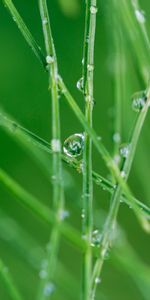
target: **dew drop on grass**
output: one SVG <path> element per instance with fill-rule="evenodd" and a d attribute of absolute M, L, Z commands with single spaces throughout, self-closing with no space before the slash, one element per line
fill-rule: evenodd
<path fill-rule="evenodd" d="M 85 217 L 85 211 L 86 210 L 82 209 L 81 218 L 84 219 Z"/>
<path fill-rule="evenodd" d="M 122 170 L 120 174 L 123 179 L 124 177 L 125 179 L 126 175 L 125 171 Z"/>
<path fill-rule="evenodd" d="M 47 277 L 47 271 L 43 269 L 41 271 L 40 269 L 39 276 L 42 280 L 43 279 Z"/>
<path fill-rule="evenodd" d="M 121 156 L 124 158 L 127 158 L 129 154 L 130 148 L 130 144 L 122 144 L 120 147 L 119 151 Z"/>
<path fill-rule="evenodd" d="M 65 154 L 68 156 L 73 158 L 78 157 L 83 153 L 84 143 L 84 135 L 80 133 L 75 133 L 77 134 L 72 135 L 65 140 L 64 143 L 63 149 Z"/>
<path fill-rule="evenodd" d="M 69 217 L 70 215 L 69 211 L 65 210 L 61 210 L 59 213 L 59 217 L 61 221 L 62 221 Z"/>
<path fill-rule="evenodd" d="M 92 5 L 90 8 L 91 15 L 92 14 L 96 14 L 98 10 L 96 6 Z"/>
<path fill-rule="evenodd" d="M 52 64 L 54 61 L 54 57 L 49 55 L 48 56 L 47 54 L 46 59 L 47 64 Z"/>
<path fill-rule="evenodd" d="M 100 277 L 96 277 L 95 279 L 95 283 L 98 284 L 102 283 L 101 282 L 101 278 Z"/>
<path fill-rule="evenodd" d="M 81 77 L 78 81 L 76 87 L 77 85 L 77 89 L 82 92 L 83 92 L 83 77 Z"/>
<path fill-rule="evenodd" d="M 115 132 L 113 135 L 113 140 L 116 144 L 120 143 L 121 137 L 120 138 L 120 133 L 119 132 Z"/>
<path fill-rule="evenodd" d="M 92 247 L 99 246 L 101 239 L 101 235 L 97 229 L 93 231 L 92 236 L 92 240 L 91 245 Z"/>
<path fill-rule="evenodd" d="M 145 12 L 141 10 L 137 9 L 135 11 L 135 15 L 138 22 L 142 24 L 144 24 L 146 20 L 145 17 Z"/>
<path fill-rule="evenodd" d="M 144 108 L 145 104 L 147 99 L 145 91 L 141 91 L 136 93 L 132 96 L 132 107 L 134 111 L 139 112 Z"/>
<path fill-rule="evenodd" d="M 51 143 L 52 151 L 55 152 L 61 152 L 61 143 L 59 139 L 52 139 Z"/>
<path fill-rule="evenodd" d="M 49 24 L 48 23 L 48 22 L 47 18 L 44 18 L 42 21 L 43 25 Z"/>
<path fill-rule="evenodd" d="M 52 282 L 48 282 L 48 284 L 47 282 L 44 288 L 43 291 L 45 297 L 49 297 L 55 290 L 55 286 Z"/>
<path fill-rule="evenodd" d="M 88 71 L 90 72 L 94 70 L 94 65 L 92 64 L 88 64 L 87 67 Z"/>

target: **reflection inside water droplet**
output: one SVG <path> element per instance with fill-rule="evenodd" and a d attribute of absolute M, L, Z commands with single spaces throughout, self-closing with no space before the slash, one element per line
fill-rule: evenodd
<path fill-rule="evenodd" d="M 146 92 L 145 91 L 141 91 L 136 93 L 132 96 L 132 107 L 134 111 L 139 112 L 144 108 L 147 98 L 146 96 Z"/>
<path fill-rule="evenodd" d="M 63 149 L 65 154 L 70 157 L 77 157 L 81 155 L 83 151 L 84 145 L 84 135 L 79 133 L 77 134 L 72 135 L 65 140 Z"/>
<path fill-rule="evenodd" d="M 122 144 L 120 147 L 119 152 L 120 150 L 120 154 L 123 158 L 127 158 L 130 150 L 130 145 L 128 144 Z"/>

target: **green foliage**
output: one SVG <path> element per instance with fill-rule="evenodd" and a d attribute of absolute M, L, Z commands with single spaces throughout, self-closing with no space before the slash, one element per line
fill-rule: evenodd
<path fill-rule="evenodd" d="M 96 22 L 102 19 L 102 15 L 98 11 L 104 4 L 99 5 L 99 1 L 93 0 L 85 1 L 85 18 L 83 46 L 82 76 L 77 85 L 80 89 L 85 106 L 83 112 L 73 94 L 65 77 L 60 75 L 60 70 L 56 53 L 59 49 L 55 49 L 55 25 L 52 21 L 51 4 L 47 7 L 47 0 L 39 0 L 39 7 L 42 23 L 46 56 L 41 50 L 36 41 L 11 0 L 3 0 L 4 3 L 27 43 L 41 63 L 48 78 L 48 89 L 51 101 L 51 123 L 52 131 L 50 143 L 36 134 L 22 126 L 1 109 L 0 114 L 0 124 L 10 138 L 13 138 L 40 168 L 48 182 L 48 189 L 50 176 L 52 180 L 52 189 L 48 193 L 48 198 L 52 198 L 53 204 L 49 206 L 49 201 L 45 204 L 44 198 L 45 188 L 41 192 L 42 202 L 36 195 L 38 190 L 33 189 L 35 196 L 0 167 L 0 184 L 10 193 L 12 201 L 16 197 L 19 206 L 21 204 L 23 214 L 31 213 L 31 223 L 33 224 L 32 216 L 43 222 L 38 226 L 41 238 L 46 229 L 42 228 L 43 224 L 48 225 L 47 235 L 50 236 L 50 240 L 46 235 L 47 246 L 41 246 L 37 240 L 32 238 L 32 234 L 25 221 L 25 228 L 6 212 L 0 210 L 0 226 L 1 230 L 0 239 L 14 250 L 16 257 L 20 256 L 24 262 L 26 269 L 32 268 L 35 273 L 34 279 L 36 283 L 34 290 L 26 294 L 22 284 L 22 298 L 3 262 L 3 255 L 5 260 L 5 254 L 1 251 L 0 270 L 0 277 L 4 283 L 9 297 L 15 300 L 35 297 L 40 300 L 51 299 L 72 299 L 93 300 L 96 296 L 101 299 L 106 299 L 98 285 L 101 281 L 101 274 L 105 260 L 110 252 L 112 264 L 117 268 L 129 275 L 140 293 L 139 299 L 148 299 L 150 290 L 149 269 L 129 243 L 123 231 L 118 224 L 118 216 L 121 203 L 125 202 L 135 215 L 141 228 L 141 235 L 150 233 L 150 208 L 142 200 L 137 200 L 131 191 L 128 180 L 131 172 L 141 132 L 144 126 L 150 103 L 149 68 L 149 51 L 150 43 L 145 24 L 145 16 L 139 5 L 138 1 L 114 0 L 107 7 L 105 20 L 111 15 L 110 20 L 113 34 L 110 33 L 110 23 L 107 27 L 109 53 L 112 55 L 110 48 L 112 43 L 115 54 L 111 72 L 114 74 L 112 99 L 114 108 L 113 131 L 113 141 L 110 151 L 98 134 L 99 128 L 99 123 L 93 124 L 95 97 L 96 91 L 94 77 L 96 66 L 94 58 Z M 69 105 L 70 111 L 76 117 L 75 130 L 81 125 L 84 144 L 82 160 L 73 156 L 67 156 L 67 151 L 62 151 L 63 119 L 62 106 L 60 96 Z M 73 221 L 64 219 L 69 215 L 66 206 L 68 205 L 67 184 L 63 162 L 77 171 L 78 177 L 82 178 L 82 192 L 76 197 L 81 211 L 82 224 L 78 227 L 78 217 Z M 124 106 L 127 100 L 128 94 L 136 85 L 127 79 L 127 73 L 129 54 L 133 61 L 133 68 L 132 72 L 139 82 L 139 86 L 145 92 L 134 94 L 133 104 L 136 112 L 136 117 L 129 112 L 132 125 L 132 129 L 126 138 L 127 143 L 121 144 L 124 139 L 124 132 L 123 121 L 128 129 L 128 121 L 123 114 Z M 98 203 L 99 193 L 94 198 L 93 189 L 94 182 L 104 190 L 111 193 L 110 206 L 103 221 L 102 211 L 102 203 Z M 82 276 L 80 285 L 67 266 L 66 259 L 62 262 L 61 255 L 63 248 L 68 261 L 78 255 L 76 262 L 78 269 L 82 258 Z M 72 16 L 80 12 L 80 5 L 78 1 L 62 1 L 58 1 L 66 15 Z M 93 170 L 94 150 L 97 150 L 96 164 L 103 162 L 109 174 L 109 180 Z M 96 205 L 98 205 L 99 222 L 96 229 Z M 37 249 L 37 253 L 26 253 L 33 248 Z M 104 123 L 104 134 L 109 135 L 108 130 Z M 74 249 L 74 255 L 70 257 L 70 247 Z M 76 212 L 77 208 L 71 204 L 71 210 Z M 77 186 L 71 193 L 77 194 Z M 103 99 L 106 100 L 106 93 L 104 89 Z M 103 108 L 104 104 L 101 100 L 100 107 Z M 127 49 L 130 45 L 131 49 L 130 54 Z M 128 215 L 127 209 L 123 215 Z M 20 275 L 21 283 L 24 277 Z M 109 294 L 108 297 L 117 298 Z M 122 290 L 120 294 L 119 300 L 122 296 Z M 127 112 L 130 107 L 125 107 Z M 25 172 L 22 167 L 21 172 Z M 130 294 L 126 296 L 130 298 Z"/>

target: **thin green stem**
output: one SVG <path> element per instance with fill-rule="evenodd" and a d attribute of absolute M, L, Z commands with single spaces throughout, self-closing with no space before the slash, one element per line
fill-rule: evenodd
<path fill-rule="evenodd" d="M 83 164 L 83 191 L 82 226 L 82 234 L 85 238 L 87 242 L 86 250 L 83 256 L 83 263 L 82 300 L 90 300 L 90 285 L 92 270 L 92 251 L 91 247 L 93 226 L 93 193 L 92 170 L 92 141 L 89 133 L 85 131 L 84 136 L 84 141 Z M 85 118 L 90 128 L 92 128 L 93 124 L 93 119 L 92 115 L 93 107 L 93 86 L 94 64 L 94 49 L 95 39 L 96 19 L 96 15 L 97 9 L 96 4 L 96 0 L 86 0 L 86 6 L 85 29 L 84 45 L 83 66 L 83 88 L 85 103 Z"/>
<path fill-rule="evenodd" d="M 104 227 L 103 233 L 100 245 L 100 253 L 99 257 L 96 262 L 94 267 L 93 274 L 92 283 L 93 297 L 94 299 L 95 295 L 97 285 L 96 278 L 100 276 L 105 257 L 112 242 L 114 237 L 114 233 L 116 226 L 116 221 L 119 209 L 121 196 L 122 192 L 122 188 L 120 184 L 117 184 L 116 190 L 114 192 L 112 196 L 112 205 L 111 205 L 109 214 L 105 224 Z M 138 142 L 141 131 L 149 108 L 150 98 L 150 87 L 148 87 L 146 94 L 146 102 L 143 108 L 140 112 L 137 118 L 131 137 L 129 141 L 129 153 L 127 157 L 124 162 L 123 166 L 122 171 L 125 177 L 126 182 L 127 181 L 131 168 Z"/>
<path fill-rule="evenodd" d="M 25 208 L 29 210 L 33 214 L 40 220 L 44 222 L 49 225 L 53 225 L 55 222 L 56 217 L 55 213 L 51 211 L 48 207 L 41 203 L 36 197 L 32 195 L 28 192 L 22 187 L 4 171 L 5 170 L 0 169 L 0 183 L 4 184 L 4 185 L 11 194 L 15 196 L 16 200 Z M 81 238 L 78 232 L 71 226 L 66 222 L 64 221 L 59 228 L 60 231 L 63 236 L 73 245 L 78 249 L 81 249 L 82 252 L 85 248 L 85 243 Z"/>
<path fill-rule="evenodd" d="M 41 165 L 42 164 L 45 171 L 45 160 L 40 160 L 39 153 L 37 152 L 37 148 L 41 149 L 42 150 L 46 153 L 52 154 L 52 151 L 50 143 L 23 127 L 11 119 L 4 112 L 0 112 L 0 126 L 2 126 L 10 136 L 14 136 L 21 144 L 22 145 L 28 149 L 33 158 L 36 156 L 36 162 L 37 162 Z M 103 189 L 107 191 L 112 194 L 116 187 L 113 183 L 94 171 L 92 171 L 92 175 L 93 181 Z M 78 160 L 70 158 L 63 154 L 61 154 L 61 158 L 64 163 L 73 168 L 80 174 L 82 173 L 82 168 L 81 164 Z M 150 208 L 143 203 L 137 199 L 133 197 L 132 201 L 136 202 L 135 203 L 143 212 L 146 219 L 150 219 Z M 121 201 L 125 202 L 130 208 L 130 201 L 123 194 L 121 197 Z M 49 177 L 49 173 L 50 172 L 46 173 Z M 38 161 L 37 161 L 37 157 L 39 158 Z"/>
<path fill-rule="evenodd" d="M 14 21 L 17 25 L 27 43 L 30 47 L 41 63 L 44 67 L 45 68 L 47 63 L 46 62 L 45 57 L 42 52 L 41 49 L 30 32 L 20 15 L 14 5 L 12 1 L 10 0 L 2 0 L 2 1 L 6 7 L 9 11 Z"/>
<path fill-rule="evenodd" d="M 133 196 L 132 196 L 129 188 L 126 182 L 122 176 L 122 174 L 107 150 L 103 144 L 101 140 L 99 140 L 95 131 L 88 124 L 86 120 L 84 115 L 76 103 L 63 82 L 59 77 L 59 85 L 60 87 L 63 91 L 67 101 L 69 105 L 72 109 L 80 122 L 83 126 L 90 136 L 93 142 L 99 153 L 102 157 L 106 165 L 109 170 L 114 176 L 116 179 L 117 183 L 121 186 L 122 190 L 122 192 L 130 202 L 130 206 L 131 204 L 133 209 L 140 223 L 144 230 L 145 230 L 150 233 L 150 224 L 145 220 L 141 214 L 141 212 L 138 208 L 133 200 Z"/>
<path fill-rule="evenodd" d="M 9 295 L 9 297 L 13 300 L 22 300 L 22 298 L 12 279 L 12 278 L 8 269 L 4 264 L 2 260 L 0 258 L 0 277 L 4 284 L 4 288 L 5 287 L 7 292 Z"/>
<path fill-rule="evenodd" d="M 48 263 L 46 267 L 46 272 L 47 276 L 41 280 L 41 285 L 39 293 L 39 300 L 43 300 L 47 298 L 47 293 L 43 292 L 49 283 L 53 278 L 56 266 L 58 253 L 60 235 L 59 228 L 60 224 L 63 219 L 62 217 L 64 204 L 64 194 L 62 180 L 62 173 L 61 150 L 60 127 L 59 97 L 58 92 L 58 86 L 57 81 L 58 75 L 57 60 L 52 34 L 47 4 L 47 0 L 39 0 L 39 8 L 42 22 L 44 39 L 45 43 L 46 53 L 47 57 L 46 58 L 49 77 L 49 88 L 51 88 L 52 108 L 52 149 L 53 171 L 53 199 L 54 211 L 56 215 L 55 222 L 52 229 L 50 241 L 50 247 L 48 247 L 47 256 Z M 49 298 L 51 295 L 49 293 Z"/>
<path fill-rule="evenodd" d="M 133 196 L 132 196 L 128 187 L 124 180 L 121 176 L 120 172 L 112 158 L 110 156 L 108 152 L 101 141 L 99 141 L 95 132 L 92 128 L 90 128 L 83 114 L 78 106 L 67 88 L 62 80 L 60 76 L 59 77 L 59 86 L 67 101 L 70 106 L 74 112 L 78 119 L 90 136 L 99 153 L 100 153 L 106 164 L 111 173 L 113 174 L 116 179 L 121 185 L 124 193 L 126 197 L 131 203 L 133 207 L 133 209 L 138 216 L 142 214 L 140 212 L 137 208 L 134 202 L 133 201 Z M 140 221 L 140 222 L 143 228 L 145 229 L 145 224 L 144 219 L 143 221 L 141 216 Z M 20 22 L 20 26 L 22 28 L 20 30 L 24 36 L 24 28 Z M 26 40 L 29 45 L 30 45 L 30 41 Z M 148 229 L 148 225 L 147 223 L 146 230 Z"/>
<path fill-rule="evenodd" d="M 121 140 L 122 134 L 122 104 L 123 98 L 122 100 L 124 86 L 123 81 L 124 76 L 123 75 L 125 64 L 124 55 L 122 47 L 122 33 L 119 27 L 119 25 L 116 19 L 116 15 L 114 16 L 113 14 L 114 22 L 114 31 L 114 42 L 115 56 L 114 69 L 115 75 L 113 81 L 114 79 L 114 96 L 115 102 L 114 107 L 115 105 L 114 124 L 113 140 L 114 144 L 114 159 L 117 165 L 119 166 L 120 162 L 119 152 L 119 148 Z"/>

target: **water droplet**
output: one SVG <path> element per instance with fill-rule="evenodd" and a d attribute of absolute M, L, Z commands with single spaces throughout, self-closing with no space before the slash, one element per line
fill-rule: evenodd
<path fill-rule="evenodd" d="M 55 285 L 53 283 L 49 282 L 47 283 L 46 284 L 43 291 L 45 297 L 47 297 L 51 295 L 55 290 Z"/>
<path fill-rule="evenodd" d="M 125 170 L 124 172 L 122 169 L 121 173 L 120 173 L 122 178 L 125 178 L 126 176 Z"/>
<path fill-rule="evenodd" d="M 87 67 L 88 71 L 90 71 L 90 72 L 94 70 L 94 65 L 92 64 L 88 64 Z"/>
<path fill-rule="evenodd" d="M 15 23 L 16 21 L 16 19 L 13 15 L 13 19 Z"/>
<path fill-rule="evenodd" d="M 123 158 L 127 158 L 129 154 L 130 149 L 130 145 L 128 144 L 122 144 L 120 147 L 119 152 L 120 150 L 120 154 Z"/>
<path fill-rule="evenodd" d="M 85 211 L 86 210 L 82 209 L 81 218 L 84 219 L 85 217 Z"/>
<path fill-rule="evenodd" d="M 65 154 L 70 157 L 77 157 L 81 155 L 83 151 L 84 143 L 84 135 L 79 133 L 77 134 L 72 135 L 65 140 L 63 149 Z"/>
<path fill-rule="evenodd" d="M 101 136 L 97 136 L 97 140 L 100 141 L 102 140 L 102 137 Z"/>
<path fill-rule="evenodd" d="M 65 210 L 61 210 L 59 213 L 59 217 L 61 221 L 62 219 L 62 221 L 69 217 L 70 215 L 69 211 Z"/>
<path fill-rule="evenodd" d="M 96 277 L 95 280 L 96 285 L 97 284 L 101 283 L 101 278 L 100 277 Z"/>
<path fill-rule="evenodd" d="M 46 60 L 47 64 L 52 64 L 54 61 L 54 57 L 53 57 L 49 55 L 46 57 Z"/>
<path fill-rule="evenodd" d="M 98 230 L 97 229 L 93 231 L 92 236 L 92 240 L 91 245 L 92 247 L 99 246 L 100 245 L 101 237 L 102 237 Z"/>
<path fill-rule="evenodd" d="M 77 89 L 82 92 L 83 92 L 83 77 L 81 77 L 78 81 L 76 87 L 77 85 Z"/>
<path fill-rule="evenodd" d="M 136 9 L 135 11 L 135 15 L 138 22 L 142 24 L 144 24 L 146 20 L 145 17 L 145 12 L 142 10 Z"/>
<path fill-rule="evenodd" d="M 59 139 L 52 139 L 51 143 L 52 151 L 55 152 L 61 152 L 61 143 Z"/>
<path fill-rule="evenodd" d="M 114 157 L 114 162 L 118 165 L 120 162 L 120 157 L 117 153 Z"/>
<path fill-rule="evenodd" d="M 96 6 L 92 5 L 90 8 L 91 15 L 92 14 L 96 14 L 98 10 Z"/>
<path fill-rule="evenodd" d="M 120 133 L 117 132 L 113 134 L 113 140 L 116 144 L 120 143 L 121 140 Z"/>
<path fill-rule="evenodd" d="M 43 25 L 49 24 L 48 23 L 48 22 L 47 18 L 44 18 L 42 21 Z"/>
<path fill-rule="evenodd" d="M 145 91 L 141 91 L 136 93 L 132 96 L 132 107 L 134 111 L 139 112 L 144 108 L 145 104 L 147 99 Z"/>
<path fill-rule="evenodd" d="M 40 269 L 39 276 L 41 279 L 45 279 L 47 276 L 47 271 L 43 269 L 41 271 Z"/>

